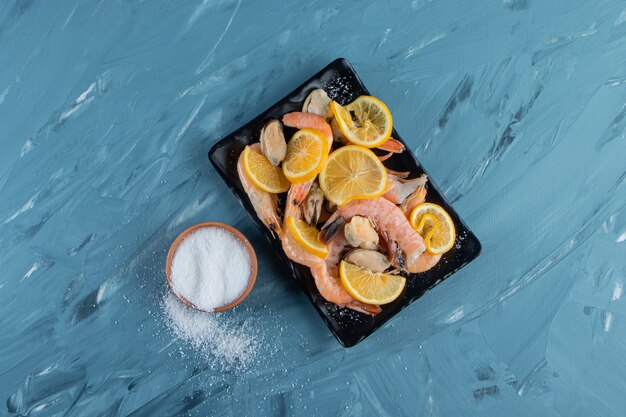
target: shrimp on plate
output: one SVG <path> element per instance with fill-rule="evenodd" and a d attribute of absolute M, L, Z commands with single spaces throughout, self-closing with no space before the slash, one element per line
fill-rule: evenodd
<path fill-rule="evenodd" d="M 382 197 L 366 200 L 353 200 L 343 206 L 339 206 L 336 212 L 326 223 L 322 228 L 320 238 L 324 241 L 331 240 L 345 222 L 355 216 L 367 217 L 375 224 L 379 232 L 385 234 L 387 238 L 397 244 L 402 253 L 398 260 L 399 267 L 405 270 L 413 264 L 426 249 L 425 243 L 421 236 L 415 231 L 404 214 L 397 205 Z"/>
<path fill-rule="evenodd" d="M 278 200 L 277 195 L 268 192 L 261 189 L 255 185 L 245 172 L 242 152 L 238 159 L 237 166 L 238 176 L 247 195 L 257 215 L 273 235 L 281 236 L 282 232 L 281 219 L 278 213 Z M 250 149 L 259 153 L 261 148 L 259 144 L 253 144 Z"/>

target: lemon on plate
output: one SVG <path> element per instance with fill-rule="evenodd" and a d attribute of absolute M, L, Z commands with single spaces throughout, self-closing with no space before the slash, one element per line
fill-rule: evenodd
<path fill-rule="evenodd" d="M 352 143 L 370 148 L 378 147 L 388 140 L 392 131 L 392 117 L 390 111 L 384 103 L 375 97 L 369 96 L 360 96 L 347 106 L 343 106 L 332 100 L 330 107 L 340 129 L 344 136 Z"/>
<path fill-rule="evenodd" d="M 421 218 L 416 226 L 413 226 L 416 231 L 421 235 L 424 241 L 428 241 L 439 228 L 439 222 L 436 216 L 430 213 L 426 213 L 421 216 Z"/>
<path fill-rule="evenodd" d="M 283 173 L 287 179 L 293 183 L 300 183 L 308 181 L 316 177 L 322 168 L 328 156 L 328 142 L 321 132 L 311 129 L 301 129 L 295 133 L 288 143 L 286 156 L 282 164 Z"/>
<path fill-rule="evenodd" d="M 265 156 L 251 149 L 250 146 L 246 146 L 243 153 L 244 163 L 244 170 L 247 175 L 252 181 L 256 185 L 263 190 L 272 193 L 282 193 L 287 191 L 290 186 L 290 182 L 285 176 L 280 168 L 272 165 Z"/>
<path fill-rule="evenodd" d="M 308 252 L 321 258 L 325 258 L 328 254 L 328 248 L 318 240 L 319 231 L 314 227 L 305 222 L 305 221 L 289 215 L 285 220 L 286 225 L 288 230 L 297 242 Z"/>
<path fill-rule="evenodd" d="M 442 254 L 448 251 L 453 247 L 456 237 L 456 232 L 454 224 L 448 213 L 439 205 L 432 203 L 422 203 L 413 209 L 410 216 L 410 223 L 424 239 L 428 252 L 435 254 Z M 436 220 L 437 226 L 434 231 L 431 226 L 426 225 L 432 222 L 433 216 Z M 420 233 L 421 229 L 425 234 Z"/>
<path fill-rule="evenodd" d="M 401 294 L 406 284 L 406 279 L 402 276 L 383 273 L 372 272 L 366 269 L 346 261 L 342 261 L 339 268 L 340 272 L 341 282 L 350 295 L 357 300 L 367 304 L 381 305 L 390 303 L 397 299 Z"/>
<path fill-rule="evenodd" d="M 387 173 L 382 163 L 374 153 L 369 149 L 354 145 L 349 145 L 338 149 L 330 155 L 319 175 L 319 184 L 326 198 L 335 204 L 343 205 L 354 199 L 370 199 L 378 197 L 384 193 L 387 185 Z"/>

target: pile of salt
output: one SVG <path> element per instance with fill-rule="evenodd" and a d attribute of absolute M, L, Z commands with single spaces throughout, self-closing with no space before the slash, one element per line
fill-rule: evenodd
<path fill-rule="evenodd" d="M 209 314 L 188 308 L 169 292 L 163 299 L 162 306 L 165 317 L 165 322 L 171 334 L 190 345 L 190 347 L 202 355 L 212 367 L 220 369 L 228 369 L 243 370 L 254 364 L 261 346 L 266 344 L 257 330 L 252 327 L 249 322 L 239 323 L 224 315 Z"/>
<path fill-rule="evenodd" d="M 212 311 L 233 301 L 243 294 L 249 282 L 251 271 L 251 261 L 248 252 L 238 237 L 226 230 L 216 227 L 205 227 L 192 232 L 180 243 L 173 257 L 171 268 L 171 280 L 174 291 L 188 300 L 201 310 Z"/>

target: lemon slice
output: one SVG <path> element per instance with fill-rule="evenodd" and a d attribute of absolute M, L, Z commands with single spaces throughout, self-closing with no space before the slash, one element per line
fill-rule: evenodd
<path fill-rule="evenodd" d="M 378 197 L 384 193 L 387 183 L 387 174 L 385 168 L 376 155 L 368 149 L 354 145 L 349 145 L 338 149 L 331 154 L 321 171 L 319 177 L 320 186 L 326 198 L 335 204 L 343 205 L 354 199 L 370 199 Z"/>
<path fill-rule="evenodd" d="M 272 165 L 263 155 L 255 151 L 251 150 L 250 146 L 246 146 L 243 152 L 244 164 L 244 169 L 249 178 L 260 188 L 265 191 L 272 193 L 282 193 L 287 191 L 290 187 L 290 183 L 284 175 L 281 169 Z"/>
<path fill-rule="evenodd" d="M 425 242 L 430 240 L 439 227 L 439 222 L 436 216 L 430 213 L 426 213 L 422 215 L 417 226 L 414 226 L 415 230 L 421 235 Z"/>
<path fill-rule="evenodd" d="M 287 179 L 293 183 L 300 183 L 308 181 L 316 177 L 322 168 L 328 156 L 328 141 L 320 132 L 310 129 L 302 129 L 295 133 L 287 145 L 287 153 L 282 165 L 283 171 Z"/>
<path fill-rule="evenodd" d="M 311 226 L 302 220 L 292 216 L 288 216 L 285 220 L 288 230 L 297 242 L 308 252 L 321 258 L 325 258 L 328 254 L 328 248 L 318 240 L 319 231 L 315 227 Z"/>
<path fill-rule="evenodd" d="M 371 148 L 380 146 L 389 139 L 392 131 L 392 116 L 386 105 L 381 101 L 374 97 L 370 96 L 361 96 L 346 106 L 342 106 L 332 100 L 330 107 L 337 122 L 344 136 L 352 143 Z"/>
<path fill-rule="evenodd" d="M 349 294 L 357 300 L 367 304 L 381 305 L 390 303 L 395 300 L 401 295 L 406 283 L 406 279 L 401 276 L 382 273 L 376 273 L 343 260 L 340 265 L 340 275 L 342 284 Z"/>
<path fill-rule="evenodd" d="M 414 208 L 410 216 L 410 223 L 424 239 L 428 252 L 435 254 L 442 254 L 448 251 L 453 247 L 456 237 L 456 232 L 454 224 L 448 213 L 439 205 L 432 203 L 423 203 Z M 432 227 L 433 222 L 431 217 L 434 217 L 438 226 L 434 231 Z M 429 222 L 432 226 L 427 226 Z M 420 229 L 424 234 L 420 233 Z"/>

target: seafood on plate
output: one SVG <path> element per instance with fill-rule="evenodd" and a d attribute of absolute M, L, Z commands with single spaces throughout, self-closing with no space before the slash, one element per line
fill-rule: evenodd
<path fill-rule="evenodd" d="M 426 175 L 397 171 L 383 164 L 393 161 L 393 156 L 405 151 L 404 143 L 392 138 L 392 117 L 386 105 L 374 97 L 362 96 L 344 106 L 331 99 L 324 89 L 314 89 L 306 98 L 301 111 L 285 113 L 280 119 L 268 120 L 259 133 L 259 142 L 246 147 L 237 161 L 237 172 L 243 188 L 260 220 L 281 243 L 286 256 L 293 262 L 308 267 L 321 297 L 338 306 L 371 315 L 378 315 L 384 305 L 392 302 L 402 295 L 407 279 L 419 279 L 419 275 L 435 267 L 452 247 L 456 238 L 454 223 L 444 209 L 427 201 L 428 180 Z"/>
<path fill-rule="evenodd" d="M 265 124 L 260 133 L 260 144 L 262 153 L 273 166 L 278 166 L 285 158 L 287 150 L 287 144 L 284 136 L 282 123 L 276 119 L 272 119 Z"/>

